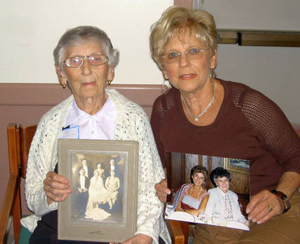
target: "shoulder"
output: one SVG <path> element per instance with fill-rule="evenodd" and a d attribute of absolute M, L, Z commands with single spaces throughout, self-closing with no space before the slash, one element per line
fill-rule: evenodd
<path fill-rule="evenodd" d="M 224 88 L 225 94 L 225 96 L 227 96 L 232 100 L 234 104 L 238 107 L 252 106 L 256 104 L 266 103 L 271 104 L 276 106 L 274 102 L 269 99 L 269 98 L 259 91 L 254 89 L 250 87 L 245 84 L 231 81 L 227 81 L 219 79 Z"/>
<path fill-rule="evenodd" d="M 228 192 L 231 196 L 232 197 L 238 199 L 238 195 L 234 192 L 230 190 L 228 190 Z"/>
<path fill-rule="evenodd" d="M 191 188 L 191 184 L 189 183 L 185 183 L 187 184 L 183 184 L 181 187 L 182 191 L 187 191 Z"/>
<path fill-rule="evenodd" d="M 59 119 L 62 113 L 63 112 L 67 109 L 68 109 L 71 104 L 72 103 L 74 99 L 73 95 L 72 95 L 57 105 L 55 106 L 47 112 L 42 116 L 41 121 L 45 121 Z"/>
<path fill-rule="evenodd" d="M 178 95 L 179 92 L 178 89 L 174 88 L 171 88 L 165 93 L 159 96 L 155 99 L 153 107 L 158 106 L 165 108 L 163 109 L 166 110 L 175 105 L 176 95 Z"/>
<path fill-rule="evenodd" d="M 146 116 L 146 115 L 142 107 L 134 102 L 127 98 L 123 95 L 114 89 L 106 89 L 106 92 L 112 100 L 112 101 L 115 106 L 116 112 L 119 113 L 127 113 L 128 115 L 135 114 L 142 116 Z"/>
<path fill-rule="evenodd" d="M 217 188 L 211 188 L 213 189 L 209 189 L 208 192 L 210 194 L 217 194 L 218 193 Z"/>
<path fill-rule="evenodd" d="M 174 108 L 178 102 L 178 101 L 179 93 L 178 89 L 174 88 L 171 88 L 167 93 L 163 94 L 156 98 L 156 99 L 154 102 L 152 110 L 152 116 L 150 117 L 157 117 L 161 120 L 166 117 L 168 112 Z"/>
<path fill-rule="evenodd" d="M 54 132 L 60 125 L 62 122 L 64 115 L 65 117 L 69 107 L 70 106 L 74 99 L 73 95 L 72 95 L 57 105 L 55 106 L 43 115 L 40 120 L 38 126 L 37 131 L 41 132 L 41 131 L 45 130 L 49 130 Z"/>

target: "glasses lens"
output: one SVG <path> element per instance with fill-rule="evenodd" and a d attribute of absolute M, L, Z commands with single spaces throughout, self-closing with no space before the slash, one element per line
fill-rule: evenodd
<path fill-rule="evenodd" d="M 107 58 L 105 56 L 101 55 L 94 54 L 94 55 L 89 56 L 89 60 L 90 64 L 97 66 L 98 65 L 104 64 L 107 60 Z"/>
<path fill-rule="evenodd" d="M 168 53 L 164 56 L 162 57 L 166 63 L 175 63 L 180 61 L 180 59 L 181 55 L 185 54 L 189 59 L 190 60 L 194 60 L 201 59 L 203 56 L 205 50 L 198 48 L 193 48 L 185 52 L 180 53 L 178 52 L 172 52 Z"/>
<path fill-rule="evenodd" d="M 177 52 L 172 52 L 168 53 L 164 56 L 163 57 L 163 58 L 166 63 L 173 63 L 178 62 L 181 54 Z"/>
<path fill-rule="evenodd" d="M 70 58 L 65 61 L 65 62 L 68 67 L 72 67 L 73 68 L 81 66 L 82 60 L 82 58 L 80 57 L 72 57 L 74 58 Z"/>
<path fill-rule="evenodd" d="M 194 49 L 190 49 L 187 53 L 188 57 L 193 60 L 197 59 L 201 59 L 203 56 L 204 50 L 197 48 L 192 48 Z"/>

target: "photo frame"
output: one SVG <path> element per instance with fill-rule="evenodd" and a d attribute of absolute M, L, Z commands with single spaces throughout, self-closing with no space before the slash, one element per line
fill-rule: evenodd
<path fill-rule="evenodd" d="M 249 160 L 240 159 L 228 158 L 224 158 L 224 168 L 229 170 L 238 172 L 243 173 L 249 173 L 250 165 L 250 164 Z"/>
<path fill-rule="evenodd" d="M 136 231 L 137 217 L 138 173 L 138 169 L 139 145 L 137 141 L 99 140 L 90 140 L 58 139 L 58 173 L 69 179 L 72 192 L 66 200 L 58 203 L 58 239 L 65 240 L 89 241 L 100 242 L 123 242 L 133 236 Z"/>

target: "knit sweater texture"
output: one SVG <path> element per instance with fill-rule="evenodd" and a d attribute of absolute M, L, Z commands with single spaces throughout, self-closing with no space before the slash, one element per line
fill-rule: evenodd
<path fill-rule="evenodd" d="M 138 105 L 129 100 L 113 89 L 105 89 L 115 106 L 116 116 L 115 140 L 135 140 L 139 142 L 138 189 L 137 229 L 136 234 L 144 234 L 153 238 L 153 243 L 158 243 L 158 237 L 161 236 L 167 243 L 171 242 L 162 214 L 163 209 L 163 205 L 155 195 L 156 192 L 154 186 L 158 182 L 165 177 L 164 173 L 154 140 L 148 118 L 143 109 Z M 67 112 L 74 99 L 73 94 L 71 96 L 58 105 L 53 108 L 42 117 L 39 123 L 34 137 L 31 146 L 29 154 L 25 187 L 26 202 L 29 208 L 38 216 L 42 216 L 58 208 L 57 202 L 48 205 L 46 200 L 47 198 L 43 186 L 43 181 L 49 171 L 53 171 L 58 161 L 58 149 L 57 142 L 61 135 Z"/>
<path fill-rule="evenodd" d="M 180 94 L 179 90 L 172 88 L 166 93 L 157 98 L 154 104 L 151 119 L 151 123 L 155 139 L 163 165 L 167 167 L 166 153 L 173 152 L 185 153 L 250 160 L 250 194 L 253 195 L 264 189 L 272 190 L 275 189 L 283 173 L 290 171 L 300 173 L 300 140 L 290 123 L 282 111 L 275 103 L 259 92 L 243 84 L 220 80 L 224 88 L 224 98 L 222 104 L 215 120 L 212 124 L 205 126 L 196 126 L 190 123 L 186 117 L 182 108 Z"/>

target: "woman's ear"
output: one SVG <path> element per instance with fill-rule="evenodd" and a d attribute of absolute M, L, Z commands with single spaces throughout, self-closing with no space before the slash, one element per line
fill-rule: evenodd
<path fill-rule="evenodd" d="M 165 80 L 169 80 L 169 78 L 166 71 L 164 70 L 162 70 L 163 76 Z"/>
<path fill-rule="evenodd" d="M 67 86 L 67 80 L 65 76 L 63 71 L 62 71 L 60 66 L 58 64 L 56 67 L 56 71 L 58 78 L 59 81 L 62 86 L 65 87 Z"/>
<path fill-rule="evenodd" d="M 111 82 L 114 78 L 115 75 L 114 68 L 110 68 L 108 72 L 108 76 L 107 80 Z"/>
<path fill-rule="evenodd" d="M 215 49 L 212 54 L 211 58 L 210 59 L 210 67 L 211 69 L 215 69 L 217 65 L 217 50 Z"/>

